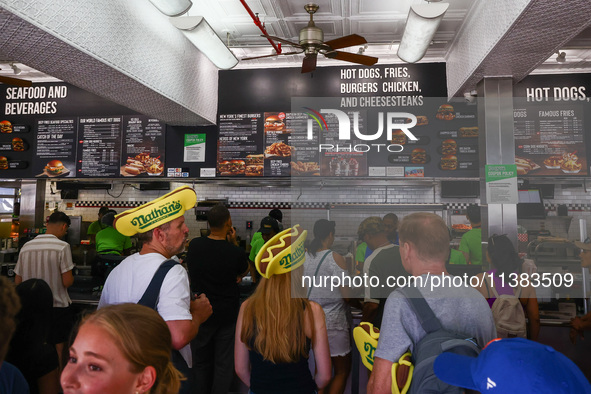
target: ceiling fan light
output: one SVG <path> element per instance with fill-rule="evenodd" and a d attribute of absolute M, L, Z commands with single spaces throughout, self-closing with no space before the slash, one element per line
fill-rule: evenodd
<path fill-rule="evenodd" d="M 238 64 L 238 60 L 230 50 L 219 37 L 203 17 L 199 16 L 189 16 L 180 18 L 170 18 L 171 24 L 181 31 L 192 43 L 200 51 L 217 67 L 221 69 L 230 69 L 234 67 Z"/>
<path fill-rule="evenodd" d="M 162 13 L 170 17 L 174 17 L 182 15 L 189 11 L 192 6 L 192 2 L 189 0 L 150 0 L 151 3 Z"/>
<path fill-rule="evenodd" d="M 436 32 L 443 17 L 449 6 L 449 3 L 433 3 L 429 4 L 412 5 L 410 9 L 402 39 L 397 52 L 398 57 L 402 60 L 409 63 L 415 63 L 423 58 Z"/>

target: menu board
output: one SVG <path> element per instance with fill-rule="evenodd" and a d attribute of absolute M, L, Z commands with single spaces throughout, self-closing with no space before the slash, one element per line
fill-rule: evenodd
<path fill-rule="evenodd" d="M 123 116 L 123 131 L 124 141 L 121 158 L 120 167 L 120 174 L 125 177 L 155 177 L 164 176 L 165 156 L 165 124 L 158 120 L 149 118 L 142 116 Z"/>
<path fill-rule="evenodd" d="M 264 176 L 285 176 L 366 177 L 370 176 L 393 177 L 477 177 L 479 173 L 478 154 L 478 125 L 476 104 L 447 100 L 445 64 L 441 63 L 430 64 L 329 67 L 318 68 L 312 75 L 303 75 L 296 69 L 244 70 L 220 71 L 219 112 L 218 175 L 245 175 L 242 170 L 220 171 L 220 162 L 227 161 L 223 166 L 231 166 L 231 160 L 246 161 L 246 156 L 264 154 Z M 241 112 L 244 118 L 258 119 L 256 124 L 237 118 Z M 261 85 L 274 88 L 261 89 Z"/>
<path fill-rule="evenodd" d="M 223 114 L 219 116 L 219 132 L 217 152 L 217 174 L 221 176 L 263 176 L 264 172 L 264 158 L 262 144 L 262 134 L 261 125 L 262 114 L 258 113 L 250 114 L 245 113 L 243 114 Z"/>
<path fill-rule="evenodd" d="M 549 176 L 564 177 L 589 175 L 589 170 L 586 152 L 587 151 L 584 126 L 585 116 L 591 110 L 587 93 L 588 77 L 576 75 L 564 75 L 560 76 L 529 76 L 514 88 L 514 116 L 515 158 L 518 176 Z"/>
<path fill-rule="evenodd" d="M 79 136 L 78 140 L 77 165 L 77 177 L 113 177 L 119 175 L 120 167 L 121 139 L 122 121 L 122 117 L 113 117 L 93 118 L 79 118 L 78 123 Z"/>
<path fill-rule="evenodd" d="M 37 142 L 35 156 L 33 162 L 33 170 L 37 177 L 74 177 L 76 168 L 75 157 L 76 153 L 77 127 L 77 118 L 63 118 L 59 119 L 38 120 L 36 130 Z"/>

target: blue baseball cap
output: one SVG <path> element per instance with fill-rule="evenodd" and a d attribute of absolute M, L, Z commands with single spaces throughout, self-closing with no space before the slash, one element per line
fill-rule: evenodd
<path fill-rule="evenodd" d="M 437 377 L 448 384 L 470 389 L 489 394 L 500 393 L 550 393 L 554 394 L 565 393 L 591 393 L 591 385 L 579 368 L 569 359 L 561 353 L 549 346 L 522 338 L 508 338 L 491 341 L 481 352 L 478 357 L 471 357 L 444 352 L 437 357 L 434 364 L 434 371 Z"/>

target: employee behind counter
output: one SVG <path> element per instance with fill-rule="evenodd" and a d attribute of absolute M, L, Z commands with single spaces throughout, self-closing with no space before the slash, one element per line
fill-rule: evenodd
<path fill-rule="evenodd" d="M 130 237 L 122 234 L 113 227 L 114 218 L 117 213 L 115 210 L 109 210 L 101 217 L 101 224 L 105 227 L 96 234 L 96 250 L 97 254 L 92 271 L 93 276 L 102 278 L 104 280 L 112 268 L 120 262 L 124 256 L 129 256 L 132 249 L 132 243 Z"/>

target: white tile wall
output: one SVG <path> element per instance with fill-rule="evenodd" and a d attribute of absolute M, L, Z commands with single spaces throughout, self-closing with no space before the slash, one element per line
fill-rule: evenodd
<path fill-rule="evenodd" d="M 428 203 L 478 203 L 480 199 L 445 199 L 440 197 L 440 183 L 436 181 L 435 185 L 396 185 L 385 187 L 335 187 L 292 189 L 286 186 L 270 187 L 233 187 L 216 184 L 195 184 L 199 201 L 208 198 L 228 198 L 230 202 L 288 203 L 292 202 L 307 203 L 335 203 L 390 204 L 403 203 L 407 204 Z M 553 219 L 550 215 L 555 215 L 555 211 L 549 211 L 549 218 L 543 221 L 546 229 L 554 235 L 578 240 L 579 228 L 578 219 L 582 218 L 587 219 L 588 234 L 591 234 L 591 192 L 586 192 L 583 187 L 563 189 L 560 185 L 556 185 L 554 199 L 544 201 L 551 204 L 581 204 L 585 210 L 575 210 L 571 207 L 568 215 L 573 217 L 569 228 L 562 219 Z M 358 225 L 365 218 L 371 216 L 382 216 L 389 212 L 395 212 L 400 218 L 409 213 L 393 207 L 384 207 L 369 208 L 349 207 L 330 210 L 330 219 L 337 222 L 337 236 L 348 237 L 355 237 Z M 163 195 L 166 191 L 140 191 L 122 183 L 115 183 L 113 189 L 109 191 L 98 190 L 80 191 L 78 201 L 149 201 Z M 246 220 L 253 221 L 253 232 L 257 230 L 261 219 L 268 214 L 269 208 L 231 208 L 231 212 L 233 223 L 241 238 L 249 238 L 252 234 L 246 230 Z M 329 212 L 325 209 L 284 209 L 284 227 L 298 223 L 311 230 L 314 222 L 320 218 L 328 218 Z M 52 193 L 49 181 L 46 196 L 47 203 L 57 203 L 60 210 L 64 210 L 68 215 L 81 215 L 84 221 L 96 221 L 98 208 L 88 208 L 76 207 L 67 210 L 65 202 L 77 202 L 73 200 L 62 201 L 59 192 Z M 193 209 L 185 215 L 191 237 L 199 236 L 199 229 L 207 227 L 206 222 L 196 222 Z M 539 229 L 542 221 L 536 220 L 520 221 L 520 224 L 531 230 Z M 171 190 L 184 184 L 171 182 Z M 119 213 L 125 209 L 117 209 Z M 47 210 L 46 217 L 51 212 Z"/>

